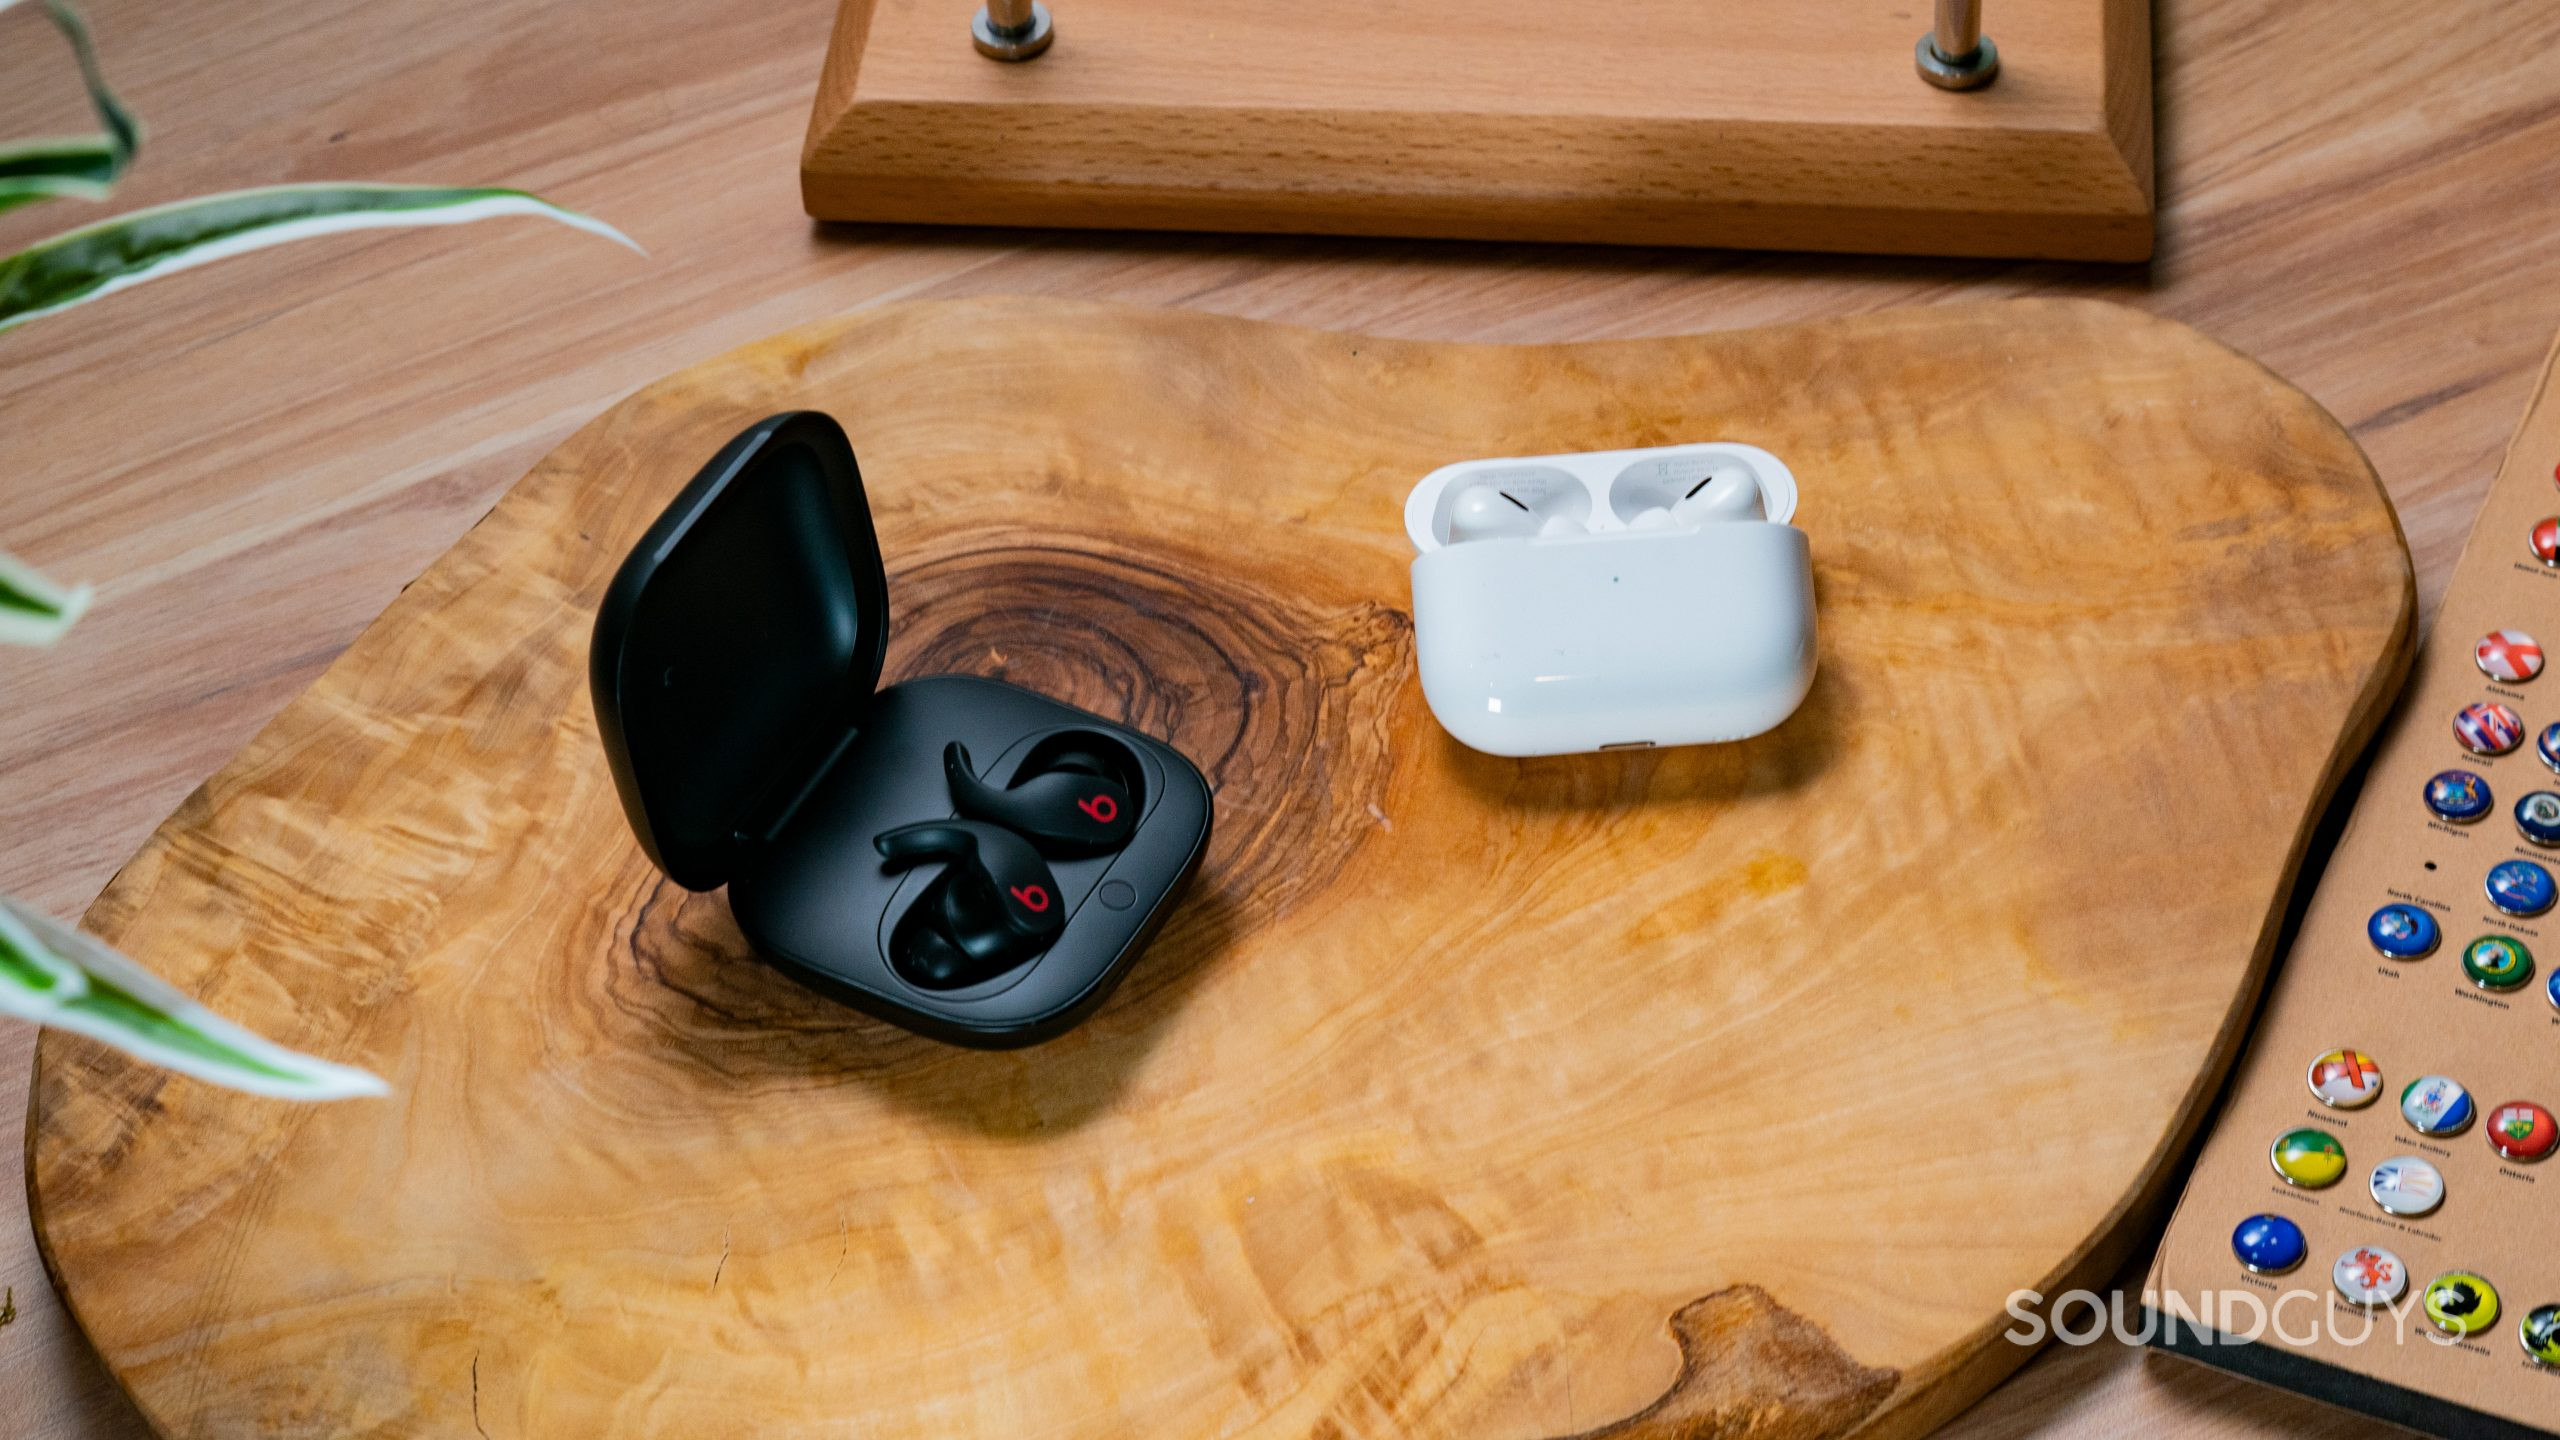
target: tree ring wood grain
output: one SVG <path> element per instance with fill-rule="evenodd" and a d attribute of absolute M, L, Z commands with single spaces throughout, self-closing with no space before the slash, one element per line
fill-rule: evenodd
<path fill-rule="evenodd" d="M 1162 550 L 1142 557 L 1097 534 L 1076 544 L 978 548 L 926 558 L 892 578 L 898 617 L 885 680 L 932 673 L 979 673 L 1026 686 L 1165 738 L 1201 766 L 1217 797 L 1219 819 L 1206 869 L 1250 924 L 1276 917 L 1297 894 L 1331 885 L 1356 845 L 1377 832 L 1370 811 L 1382 801 L 1391 766 L 1373 761 L 1387 740 L 1411 670 L 1411 622 L 1404 610 L 1355 593 L 1324 594 L 1321 574 L 1307 576 L 1298 594 L 1240 587 L 1214 556 Z M 1297 797 L 1342 786 L 1335 804 L 1311 807 Z"/>
<path fill-rule="evenodd" d="M 1540 348 L 1437 345 L 1054 301 L 900 305 L 808 327 L 693 368 L 620 402 L 549 456 L 133 858 L 85 922 L 227 1013 L 393 1078 L 393 1101 L 299 1109 L 171 1081 L 70 1036 L 44 1038 L 32 1103 L 30 1189 L 40 1242 L 73 1313 L 152 1423 L 169 1435 L 925 1435 L 1904 1436 L 1935 1425 L 2024 1357 L 1999 1338 L 2008 1293 L 2088 1282 L 2120 1261 L 2235 1048 L 2313 815 L 2406 669 L 2414 593 L 2395 519 L 2361 454 L 2317 405 L 2194 331 L 2108 305 L 2036 301 L 1900 312 L 1753 332 Z M 584 694 L 585 629 L 614 564 L 697 463 L 745 422 L 794 405 L 832 410 L 854 435 L 892 575 L 892 673 L 999 673 L 1172 738 L 1219 784 L 1218 838 L 1191 899 L 1110 1005 L 1052 1045 L 995 1055 L 941 1048 L 827 1005 L 750 961 L 720 897 L 674 891 L 639 856 L 615 803 Z M 1822 613 L 1822 679 L 1790 723 L 1747 744 L 1512 763 L 1466 752 L 1436 730 L 1412 680 L 1401 498 L 1449 459 L 1709 438 L 1764 445 L 1802 476 Z"/>
<path fill-rule="evenodd" d="M 1212 879 L 1169 922 L 1114 1005 L 1134 1017 L 1208 959 L 1236 925 L 1269 923 L 1299 894 L 1329 886 L 1359 844 L 1380 832 L 1372 816 L 1390 767 L 1358 760 L 1384 743 L 1411 670 L 1410 621 L 1404 612 L 1360 597 L 1256 594 L 1235 588 L 1208 558 L 1126 554 L 1098 535 L 1073 548 L 1053 541 L 932 553 L 892 574 L 896 624 L 883 684 L 927 674 L 970 673 L 1021 684 L 1168 739 L 1201 766 L 1218 797 L 1220 820 L 1203 870 Z M 660 1040 L 685 1045 L 704 1067 L 745 1076 L 748 1055 L 777 1051 L 780 1072 L 796 1076 L 894 1065 L 898 1056 L 949 1061 L 943 1049 L 810 994 L 756 963 L 723 906 L 691 897 L 663 879 L 654 881 L 632 932 L 637 988 L 620 1002 L 654 1016 Z M 1291 796 L 1338 787 L 1339 805 L 1292 804 Z"/>

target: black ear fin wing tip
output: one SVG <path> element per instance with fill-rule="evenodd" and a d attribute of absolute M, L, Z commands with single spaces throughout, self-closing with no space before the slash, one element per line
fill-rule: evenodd
<path fill-rule="evenodd" d="M 977 777 L 969 753 L 961 743 L 954 741 L 946 745 L 943 755 L 946 780 L 956 805 L 966 814 L 987 809 L 1000 803 L 1001 792 Z"/>
<path fill-rule="evenodd" d="M 926 821 L 895 828 L 875 836 L 875 847 L 884 858 L 897 863 L 966 857 L 976 850 L 976 837 L 970 830 L 946 821 Z"/>
<path fill-rule="evenodd" d="M 1103 779 L 1118 780 L 1117 767 L 1099 753 L 1088 747 L 1063 748 L 1050 757 L 1047 768 L 1053 773 L 1062 772 L 1081 774 Z"/>

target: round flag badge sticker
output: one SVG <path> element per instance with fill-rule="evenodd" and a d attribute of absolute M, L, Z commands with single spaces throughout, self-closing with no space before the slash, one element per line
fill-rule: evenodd
<path fill-rule="evenodd" d="M 2545 1158 L 2560 1141 L 2560 1128 L 2549 1111 L 2534 1102 L 2510 1101 L 2492 1110 L 2485 1128 L 2489 1142 L 2499 1155 L 2512 1160 L 2531 1162 Z"/>
<path fill-rule="evenodd" d="M 2438 1328 L 2451 1335 L 2466 1336 L 2479 1333 L 2495 1323 L 2499 1307 L 2497 1292 L 2484 1278 L 2470 1272 L 2452 1271 L 2439 1276 L 2428 1287 L 2423 1300 L 2424 1313 Z"/>
<path fill-rule="evenodd" d="M 2432 915 L 2416 906 L 2396 902 L 2379 907 L 2368 920 L 2368 940 L 2380 954 L 2392 959 L 2417 959 L 2432 953 L 2440 942 L 2440 928 Z"/>
<path fill-rule="evenodd" d="M 2551 909 L 2557 892 L 2550 872 L 2537 863 L 2524 860 L 2506 860 L 2492 867 L 2485 878 L 2484 887 L 2490 902 L 2505 914 L 2521 917 L 2537 916 Z"/>
<path fill-rule="evenodd" d="M 2351 1304 L 2368 1307 L 2395 1303 L 2405 1292 L 2408 1284 L 2405 1264 L 2395 1253 L 2377 1246 L 2359 1246 L 2342 1254 L 2333 1265 L 2333 1281 L 2341 1297 Z"/>
<path fill-rule="evenodd" d="M 2271 1148 L 2270 1159 L 2275 1171 L 2286 1183 L 2305 1189 L 2324 1188 L 2337 1182 L 2346 1170 L 2347 1162 L 2343 1146 L 2335 1137 L 2324 1131 L 2306 1127 L 2289 1131 L 2278 1137 Z"/>
<path fill-rule="evenodd" d="M 2520 832 L 2526 840 L 2537 846 L 2547 848 L 2560 846 L 2560 793 L 2543 791 L 2530 793 L 2517 802 L 2513 814 Z"/>
<path fill-rule="evenodd" d="M 2445 1183 L 2440 1172 L 2429 1162 L 2416 1156 L 2401 1156 L 2390 1159 L 2375 1167 L 2369 1178 L 2369 1193 L 2380 1208 L 2394 1216 L 2413 1217 L 2429 1214 L 2442 1203 L 2445 1193 Z"/>
<path fill-rule="evenodd" d="M 2529 549 L 2535 559 L 2547 566 L 2560 567 L 2560 517 L 2547 517 L 2534 524 L 2529 533 Z"/>
<path fill-rule="evenodd" d="M 2516 989 L 2528 981 L 2535 968 L 2529 949 L 2519 939 L 2505 935 L 2486 935 L 2473 940 L 2463 951 L 2462 963 L 2465 974 L 2480 988 L 2501 992 Z"/>
<path fill-rule="evenodd" d="M 2377 1062 L 2362 1052 L 2350 1049 L 2339 1049 L 2325 1053 L 2313 1061 L 2308 1072 L 2308 1082 L 2313 1096 L 2332 1108 L 2351 1109 L 2367 1105 L 2379 1094 L 2382 1084 L 2382 1072 Z"/>
<path fill-rule="evenodd" d="M 2448 770 L 2434 775 L 2425 783 L 2424 798 L 2428 809 L 2440 818 L 2455 824 L 2467 824 L 2487 813 L 2494 803 L 2489 786 L 2481 776 L 2465 770 Z"/>
<path fill-rule="evenodd" d="M 2412 1129 L 2423 1135 L 2442 1136 L 2457 1134 L 2469 1125 L 2474 1115 L 2473 1103 L 2466 1089 L 2448 1076 L 2421 1076 L 2404 1088 L 2399 1102 L 2402 1115 Z"/>
<path fill-rule="evenodd" d="M 2520 1340 L 2528 1356 L 2537 1363 L 2546 1366 L 2560 1366 L 2560 1305 L 2543 1305 L 2535 1308 L 2524 1317 L 2520 1325 Z"/>
<path fill-rule="evenodd" d="M 2524 726 L 2516 711 L 2502 703 L 2487 701 L 2465 705 L 2454 718 L 2453 729 L 2458 741 L 2473 753 L 2486 756 L 2502 755 L 2516 748 L 2523 738 Z"/>
<path fill-rule="evenodd" d="M 2538 643 L 2528 634 L 2519 630 L 2502 629 L 2490 632 L 2482 637 L 2475 647 L 2475 660 L 2482 672 L 2497 680 L 2513 683 L 2529 682 L 2541 672 L 2544 657 Z"/>
<path fill-rule="evenodd" d="M 2279 1215 L 2259 1214 L 2244 1219 L 2234 1231 L 2232 1242 L 2235 1255 L 2244 1268 L 2259 1274 L 2282 1274 L 2299 1265 L 2305 1256 L 2307 1245 L 2302 1231 L 2294 1221 Z"/>

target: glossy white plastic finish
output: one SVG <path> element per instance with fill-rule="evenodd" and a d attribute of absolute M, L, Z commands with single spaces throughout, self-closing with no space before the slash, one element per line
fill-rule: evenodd
<path fill-rule="evenodd" d="M 1407 530 L 1419 554 L 1411 569 L 1417 650 L 1425 697 L 1444 729 L 1473 748 L 1498 755 L 1527 756 L 1739 740 L 1767 731 L 1793 713 L 1811 687 L 1815 669 L 1815 613 L 1808 541 L 1789 521 L 1797 505 L 1796 479 L 1776 457 L 1753 446 L 1714 443 L 1631 450 L 1459 462 L 1427 475 L 1407 499 Z M 1450 542 L 1449 522 L 1459 494 L 1487 483 L 1546 491 L 1525 498 L 1536 509 L 1554 506 L 1553 487 L 1577 484 L 1588 493 L 1583 532 Z M 1711 520 L 1679 528 L 1634 528 L 1635 516 L 1672 505 L 1720 467 L 1747 466 L 1760 489 L 1767 520 Z"/>

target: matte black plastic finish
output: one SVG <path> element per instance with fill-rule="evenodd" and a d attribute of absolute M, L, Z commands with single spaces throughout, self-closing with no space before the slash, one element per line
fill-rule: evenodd
<path fill-rule="evenodd" d="M 796 411 L 759 422 L 722 449 L 646 532 L 601 601 L 590 653 L 590 679 L 602 737 L 627 812 L 646 854 L 682 886 L 701 891 L 726 882 L 746 839 L 820 768 L 868 703 L 881 672 L 888 618 L 885 571 L 850 443 L 831 417 Z"/>
<path fill-rule="evenodd" d="M 1029 839 L 1042 853 L 1055 856 L 1093 855 L 1120 848 L 1134 827 L 1137 812 L 1127 785 L 1111 777 L 1111 767 L 1083 750 L 1067 750 L 1043 765 L 1035 762 L 1009 787 L 999 788 L 978 779 L 966 748 L 955 741 L 943 751 L 946 779 L 960 814 L 1001 825 Z"/>
<path fill-rule="evenodd" d="M 2419 1433 L 2454 1440 L 2548 1440 L 2548 1432 L 2329 1364 L 2295 1351 L 2210 1330 L 2151 1306 L 2145 1308 L 2148 1342 L 2154 1348 L 2312 1398 L 2337 1408 L 2378 1418 Z"/>
<path fill-rule="evenodd" d="M 922 821 L 875 836 L 875 847 L 892 868 L 902 869 L 928 860 L 943 863 L 933 927 L 920 928 L 913 924 L 924 904 L 910 908 L 909 922 L 892 935 L 891 964 L 901 977 L 930 989 L 952 989 L 976 980 L 991 979 L 1045 950 L 1063 929 L 1065 917 L 1053 875 L 1029 840 L 999 825 L 963 819 Z M 921 939 L 938 958 L 953 948 L 970 964 L 956 972 L 944 962 L 923 978 L 909 957 Z"/>
<path fill-rule="evenodd" d="M 600 608 L 589 666 L 599 729 L 626 811 L 645 851 L 678 884 L 701 891 L 726 883 L 731 911 L 758 954 L 812 988 L 927 1036 L 982 1048 L 1032 1044 L 1071 1027 L 1104 1001 L 1166 916 L 1205 852 L 1214 806 L 1198 768 L 1162 741 L 998 680 L 929 676 L 875 691 L 889 626 L 886 574 L 850 444 L 829 417 L 802 411 L 759 422 L 722 450 L 654 523 L 612 582 Z M 876 837 L 921 822 L 959 819 L 943 755 L 952 743 L 992 760 L 975 778 L 1002 792 L 1024 777 L 1065 771 L 1104 774 L 1124 789 L 1134 821 L 1119 849 L 1049 859 L 1062 927 L 1045 950 L 982 979 L 968 966 L 902 975 L 892 961 L 900 928 L 926 925 L 946 890 L 944 863 L 893 866 L 880 855 Z M 1119 906 L 1094 898 L 1106 878 L 1126 883 L 1135 898 Z"/>
<path fill-rule="evenodd" d="M 1209 835 L 1212 806 L 1208 785 L 1187 759 L 1162 742 L 1017 687 L 973 677 L 935 676 L 904 682 L 880 691 L 859 734 L 772 841 L 729 884 L 731 911 L 758 952 L 812 987 L 936 1038 L 980 1046 L 1028 1045 L 1070 1027 L 1101 1003 L 1171 908 L 1172 899 L 1197 867 Z M 957 738 L 975 754 L 997 756 L 982 778 L 1004 786 L 1042 741 L 1098 736 L 1126 747 L 1142 773 L 1139 822 L 1126 846 L 1110 855 L 1049 860 L 1067 922 L 1058 940 L 1038 958 L 982 983 L 953 990 L 930 990 L 900 977 L 889 962 L 894 931 L 942 873 L 939 865 L 896 873 L 883 866 L 872 837 L 896 825 L 956 814 L 939 761 L 942 747 Z M 1135 903 L 1117 911 L 1093 898 L 1105 878 L 1121 879 L 1135 890 Z"/>

